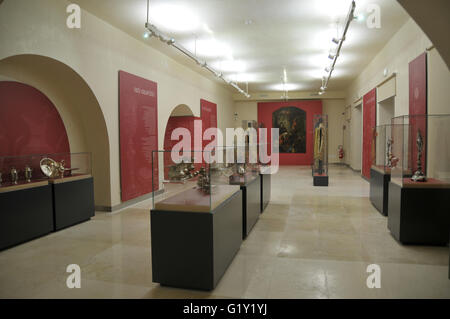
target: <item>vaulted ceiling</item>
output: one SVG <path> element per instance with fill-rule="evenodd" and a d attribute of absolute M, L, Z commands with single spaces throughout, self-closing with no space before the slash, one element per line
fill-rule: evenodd
<path fill-rule="evenodd" d="M 331 40 L 342 32 L 351 0 L 150 0 L 150 22 L 223 73 L 226 78 L 239 82 L 244 89 L 248 82 L 249 92 L 262 91 L 281 91 L 285 88 L 291 91 L 313 91 L 319 89 L 325 66 L 329 65 L 328 53 L 336 47 Z M 395 0 L 356 0 L 356 13 L 360 18 L 352 22 L 329 84 L 330 90 L 341 90 L 346 88 L 350 83 L 385 45 L 394 34 L 407 20 L 408 16 Z M 172 57 L 176 60 L 201 73 L 207 74 L 197 65 L 176 50 L 154 38 L 145 39 L 143 35 L 147 12 L 147 0 L 78 0 L 77 3 L 84 9 L 140 40 Z M 381 28 L 369 28 L 374 11 L 374 7 L 380 8 Z M 286 71 L 287 85 L 283 86 L 284 69 Z"/>

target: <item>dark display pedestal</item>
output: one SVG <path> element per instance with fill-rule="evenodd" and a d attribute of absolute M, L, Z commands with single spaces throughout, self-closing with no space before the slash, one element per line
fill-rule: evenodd
<path fill-rule="evenodd" d="M 450 214 L 450 188 L 417 188 L 403 187 L 398 184 L 391 181 L 389 184 L 389 202 L 388 227 L 395 239 L 404 244 L 444 245 L 449 242 Z"/>
<path fill-rule="evenodd" d="M 52 189 L 48 182 L 36 183 L 34 187 L 30 185 L 26 188 L 3 192 L 0 192 L 0 249 L 4 249 L 47 234 L 53 231 Z"/>
<path fill-rule="evenodd" d="M 152 267 L 153 281 L 168 286 L 193 289 L 210 290 L 214 289 L 220 279 L 223 275 L 239 249 L 242 242 L 242 192 L 238 191 L 212 211 L 207 213 L 183 211 L 171 211 L 151 210 L 151 223 Z"/>
<path fill-rule="evenodd" d="M 328 186 L 329 182 L 328 176 L 326 175 L 313 175 L 313 185 L 316 186 Z"/>
<path fill-rule="evenodd" d="M 265 210 L 268 205 L 270 201 L 271 195 L 271 174 L 260 174 L 261 186 L 261 213 Z"/>
<path fill-rule="evenodd" d="M 389 184 L 391 175 L 382 171 L 371 168 L 370 189 L 370 200 L 374 207 L 384 216 L 388 216 L 388 208 L 389 188 Z"/>
<path fill-rule="evenodd" d="M 247 237 L 251 230 L 258 220 L 261 213 L 261 178 L 259 175 L 251 181 L 240 186 L 243 194 L 242 209 L 243 215 L 242 213 L 243 224 L 242 231 L 243 229 L 242 238 L 244 239 Z"/>
<path fill-rule="evenodd" d="M 69 178 L 51 180 L 53 190 L 54 212 L 54 230 L 57 231 L 62 229 L 88 220 L 95 215 L 94 194 L 93 177 L 82 178 L 74 179 L 69 177 Z"/>

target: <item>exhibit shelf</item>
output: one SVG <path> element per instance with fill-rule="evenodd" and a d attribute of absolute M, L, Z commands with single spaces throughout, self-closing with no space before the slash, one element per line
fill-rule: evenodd
<path fill-rule="evenodd" d="M 39 180 L 41 181 L 23 182 L 18 182 L 18 184 L 13 184 L 9 183 L 7 184 L 2 184 L 0 187 L 0 193 L 12 192 L 13 191 L 22 190 L 37 187 L 48 185 L 48 180 Z"/>
<path fill-rule="evenodd" d="M 53 199 L 54 232 L 62 229 L 88 220 L 95 215 L 94 192 L 94 183 L 93 178 L 90 174 L 76 176 L 52 179 L 49 181 L 52 187 Z"/>
<path fill-rule="evenodd" d="M 402 186 L 397 182 L 391 181 L 389 187 L 389 202 L 388 227 L 395 239 L 404 244 L 445 245 L 449 243 L 450 215 L 450 188 L 442 187 L 433 187 L 431 182 L 427 185 L 423 182 L 413 182 L 415 187 L 408 187 Z"/>
<path fill-rule="evenodd" d="M 268 205 L 270 201 L 271 195 L 271 174 L 267 173 L 268 174 L 260 174 L 261 186 L 261 213 L 265 210 Z"/>
<path fill-rule="evenodd" d="M 387 216 L 388 214 L 389 186 L 389 183 L 391 178 L 390 171 L 388 172 L 386 169 L 375 166 L 371 167 L 370 192 L 370 200 L 372 204 L 382 215 Z"/>
<path fill-rule="evenodd" d="M 0 220 L 0 250 L 5 249 L 47 234 L 53 231 L 52 188 L 46 181 L 15 186 L 23 186 L 23 187 L 12 191 L 0 192 L 0 205 L 1 209 Z"/>

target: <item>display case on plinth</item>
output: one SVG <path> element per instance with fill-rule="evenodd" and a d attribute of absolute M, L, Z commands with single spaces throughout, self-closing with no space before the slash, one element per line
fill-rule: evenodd
<path fill-rule="evenodd" d="M 0 218 L 0 249 L 4 249 L 52 232 L 53 230 L 52 188 L 47 179 L 40 169 L 40 155 L 30 155 L 26 156 L 16 156 L 0 157 L 0 205 L 1 209 Z"/>
<path fill-rule="evenodd" d="M 391 170 L 391 181 L 389 185 L 388 220 L 388 227 L 395 238 L 400 242 L 406 244 L 420 244 L 443 245 L 449 243 L 450 215 L 450 140 L 450 115 L 415 115 L 392 118 L 392 153 L 394 161 Z"/>
<path fill-rule="evenodd" d="M 250 157 L 244 155 L 244 154 L 248 155 L 245 146 L 239 146 L 234 148 L 234 154 L 235 152 L 232 176 L 229 177 L 229 184 L 239 186 L 242 192 L 243 199 L 242 204 L 243 219 L 242 238 L 245 239 L 248 235 L 260 217 L 261 211 L 261 179 L 259 167 Z M 232 160 L 227 161 L 232 163 Z"/>
<path fill-rule="evenodd" d="M 169 151 L 153 151 L 152 156 L 153 194 L 153 207 L 151 211 L 151 233 L 153 281 L 164 285 L 183 288 L 210 290 L 215 287 L 238 251 L 242 242 L 242 194 L 239 185 L 230 185 L 229 180 L 235 169 L 233 164 L 222 164 L 214 158 L 220 152 L 192 151 L 186 151 L 180 156 Z"/>
<path fill-rule="evenodd" d="M 65 153 L 63 154 L 51 154 L 41 161 L 41 165 L 52 186 L 53 196 L 54 224 L 54 230 L 56 231 L 88 220 L 95 215 L 94 192 L 94 182 L 92 174 L 91 157 L 91 153 Z"/>
<path fill-rule="evenodd" d="M 388 206 L 389 184 L 391 176 L 391 172 L 392 162 L 395 161 L 392 154 L 392 145 L 394 142 L 392 138 L 392 127 L 389 123 L 388 125 L 383 125 L 377 126 L 374 130 L 373 140 L 372 161 L 370 184 L 370 200 L 373 205 L 382 215 L 387 216 L 388 214 Z"/>
<path fill-rule="evenodd" d="M 328 115 L 315 114 L 313 118 L 314 140 L 314 150 L 312 167 L 313 185 L 316 186 L 328 186 L 329 182 L 328 171 Z"/>
<path fill-rule="evenodd" d="M 260 176 L 261 186 L 261 214 L 265 210 L 269 203 L 271 198 L 271 175 L 272 169 L 268 160 L 262 158 L 261 154 L 268 154 L 270 146 L 269 144 L 258 144 L 258 167 Z"/>
<path fill-rule="evenodd" d="M 65 153 L 61 154 L 45 154 L 21 156 L 0 157 L 0 207 L 2 207 L 2 213 L 0 217 L 0 249 L 12 246 L 62 228 L 90 219 L 94 214 L 94 199 L 93 180 L 91 172 L 91 161 L 89 153 Z"/>

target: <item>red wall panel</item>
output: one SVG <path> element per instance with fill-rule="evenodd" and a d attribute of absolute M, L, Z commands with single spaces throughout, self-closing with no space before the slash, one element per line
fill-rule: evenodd
<path fill-rule="evenodd" d="M 306 136 L 307 140 L 306 147 L 306 153 L 302 154 L 297 154 L 279 153 L 280 165 L 310 165 L 313 160 L 313 114 L 322 114 L 322 100 L 306 100 L 304 101 L 274 102 L 264 102 L 258 103 L 258 123 L 263 124 L 266 129 L 267 127 L 268 148 L 271 149 L 271 139 L 272 117 L 273 112 L 283 107 L 288 107 L 290 106 L 299 108 L 306 112 Z"/>
<path fill-rule="evenodd" d="M 372 165 L 373 156 L 375 151 L 374 149 L 375 145 L 373 143 L 373 136 L 376 125 L 376 87 L 363 96 L 363 134 L 362 175 L 370 180 L 370 169 Z"/>
<path fill-rule="evenodd" d="M 425 52 L 418 57 L 409 63 L 409 113 L 410 117 L 409 124 L 410 124 L 409 131 L 409 139 L 411 154 L 409 166 L 412 170 L 412 172 L 415 172 L 417 168 L 417 144 L 416 146 L 417 133 L 419 128 L 424 141 L 424 145 L 422 153 L 422 169 L 426 174 L 426 168 L 425 161 L 426 163 L 427 137 L 427 118 L 419 115 L 427 115 L 427 56 Z"/>
<path fill-rule="evenodd" d="M 217 128 L 217 104 L 208 101 L 201 98 L 200 103 L 201 109 L 202 131 L 202 136 L 207 128 Z M 208 144 L 212 141 L 203 141 L 203 148 Z"/>
<path fill-rule="evenodd" d="M 22 83 L 6 81 L 0 81 L 0 156 L 11 156 L 50 153 L 61 153 L 70 152 L 68 137 L 64 124 L 56 108 L 50 100 L 40 91 L 28 85 Z"/>
<path fill-rule="evenodd" d="M 191 135 L 191 147 L 188 151 L 193 150 L 194 126 L 194 120 L 200 120 L 200 118 L 192 116 L 173 116 L 169 118 L 166 128 L 164 142 L 164 150 L 168 151 L 172 150 L 173 146 L 179 142 L 179 140 L 172 140 L 171 137 L 172 132 L 177 128 L 184 128 L 188 129 Z M 166 179 L 168 178 L 168 172 L 170 167 L 173 163 L 170 152 L 166 152 L 164 155 L 164 166 L 165 170 L 164 174 Z"/>
<path fill-rule="evenodd" d="M 70 153 L 70 148 L 67 133 L 63 122 L 54 104 L 40 91 L 28 85 L 22 83 L 7 81 L 0 81 L 0 156 L 15 156 L 37 154 Z M 33 178 L 45 177 L 40 171 L 39 162 L 39 157 L 30 162 L 29 158 L 25 158 L 21 160 L 9 158 L 0 159 L 0 170 L 3 174 L 3 181 L 8 180 L 10 168 L 14 167 L 19 170 L 19 174 L 23 174 L 23 170 L 26 165 L 30 165 L 33 170 Z M 65 159 L 68 166 L 70 166 L 70 158 L 63 158 Z M 64 157 L 60 156 L 54 160 L 60 160 Z"/>
<path fill-rule="evenodd" d="M 151 192 L 152 192 L 152 151 L 158 149 L 157 102 L 157 83 L 145 79 L 128 73 L 120 70 L 119 75 L 119 102 L 120 136 L 121 184 L 121 197 L 123 202 Z M 154 173 L 157 177 L 158 168 L 155 164 Z M 155 190 L 158 190 L 158 183 L 155 183 Z"/>

